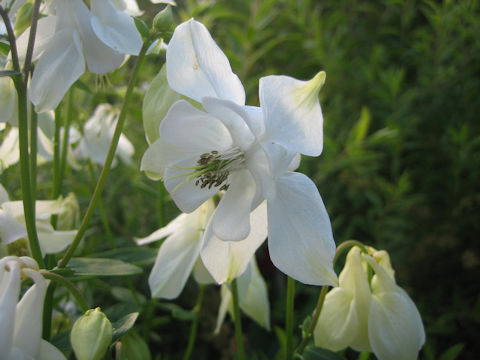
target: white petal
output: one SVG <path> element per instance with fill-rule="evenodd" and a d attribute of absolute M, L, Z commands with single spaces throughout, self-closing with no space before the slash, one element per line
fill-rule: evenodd
<path fill-rule="evenodd" d="M 131 17 L 125 13 L 116 9 L 109 0 L 97 0 L 91 2 L 91 7 L 92 15 L 91 22 L 93 30 L 100 40 L 111 48 L 120 53 L 134 55 L 138 55 L 142 46 L 143 41 Z"/>
<path fill-rule="evenodd" d="M 62 4 L 62 6 L 57 5 L 56 10 L 58 19 L 64 19 L 63 23 L 57 26 L 63 26 L 70 27 L 75 26 L 75 29 L 79 32 L 82 44 L 84 54 L 88 68 L 92 72 L 98 74 L 106 73 L 112 71 L 120 66 L 124 60 L 124 55 L 112 49 L 100 40 L 94 32 L 91 23 L 92 15 L 84 3 L 79 0 L 70 0 L 68 1 L 57 2 L 57 4 Z"/>
<path fill-rule="evenodd" d="M 9 201 L 9 197 L 8 193 L 5 188 L 4 188 L 2 184 L 0 184 L 0 207 L 4 202 L 8 202 Z"/>
<path fill-rule="evenodd" d="M 18 122 L 17 107 L 18 109 L 17 100 L 17 95 L 15 87 L 13 82 L 11 78 L 7 77 L 0 77 L 0 107 L 2 110 L 0 114 L 0 123 L 5 123 L 7 122 L 14 125 Z"/>
<path fill-rule="evenodd" d="M 252 132 L 257 138 L 261 138 L 265 131 L 265 126 L 263 117 L 263 113 L 261 107 L 251 106 L 244 106 L 244 109 L 248 115 L 246 119 L 249 127 Z"/>
<path fill-rule="evenodd" d="M 13 346 L 22 350 L 22 354 L 32 358 L 36 358 L 39 351 L 42 331 L 43 305 L 45 295 L 47 287 L 47 282 L 37 271 L 27 268 L 22 271 L 33 279 L 35 284 L 29 288 L 17 305 L 16 312 L 15 326 Z"/>
<path fill-rule="evenodd" d="M 204 112 L 197 109 L 192 105 L 184 100 L 180 100 L 173 104 L 160 126 L 160 137 L 166 142 L 192 152 L 197 152 L 199 157 L 203 153 L 215 150 L 221 152 L 228 149 L 232 146 L 232 139 L 229 132 L 220 120 Z"/>
<path fill-rule="evenodd" d="M 7 168 L 12 165 L 18 163 L 20 157 L 19 146 L 19 137 L 18 128 L 12 127 L 4 138 L 0 146 L 0 171 Z"/>
<path fill-rule="evenodd" d="M 54 16 L 50 16 L 39 19 L 37 25 L 37 29 L 36 33 L 34 50 L 32 56 L 32 61 L 37 60 L 40 55 L 44 52 L 46 48 L 53 39 L 55 32 L 56 22 L 57 18 Z M 20 35 L 16 41 L 19 60 L 22 63 L 25 59 L 29 38 L 30 32 L 30 28 L 28 28 Z"/>
<path fill-rule="evenodd" d="M 208 96 L 230 100 L 240 105 L 244 105 L 245 99 L 245 94 L 243 86 L 238 78 L 232 71 L 228 59 L 212 38 L 205 26 L 191 18 L 176 28 L 167 49 L 166 59 L 167 69 L 167 76 L 170 87 L 176 91 L 199 102 L 203 97 Z"/>
<path fill-rule="evenodd" d="M 269 235 L 268 239 L 270 255 L 272 260 L 276 267 L 289 276 L 305 284 L 318 285 L 336 285 L 337 277 L 333 269 L 333 259 L 335 251 L 335 245 L 329 218 L 322 200 L 314 183 L 305 175 L 298 173 L 289 173 L 277 180 L 277 190 L 274 198 L 268 201 L 268 229 Z"/>
<path fill-rule="evenodd" d="M 325 78 L 325 73 L 321 72 L 309 81 L 302 81 L 286 76 L 269 76 L 260 79 L 260 102 L 264 115 L 266 132 L 265 136 L 269 139 L 283 145 L 293 152 L 299 152 L 306 155 L 319 156 L 323 147 L 323 118 L 318 98 L 318 93 L 323 85 Z"/>
<path fill-rule="evenodd" d="M 41 250 L 43 255 L 48 254 L 54 254 L 64 250 L 68 246 L 71 244 L 76 235 L 77 231 L 75 229 L 70 231 L 38 232 L 38 236 Z"/>
<path fill-rule="evenodd" d="M 203 262 L 199 256 L 194 266 L 193 273 L 195 281 L 200 284 L 213 284 L 216 282 L 215 281 L 208 271 L 203 263 Z"/>
<path fill-rule="evenodd" d="M 136 0 L 112 0 L 112 3 L 118 10 L 123 11 L 132 16 L 140 16 L 144 13 L 139 8 L 137 3 Z"/>
<path fill-rule="evenodd" d="M 244 109 L 244 107 L 238 105 L 228 100 L 224 100 L 208 97 L 202 98 L 202 103 L 206 111 L 221 121 L 229 131 L 234 144 L 242 150 L 245 151 L 249 149 L 255 140 L 255 138 L 252 132 L 247 125 L 250 122 L 248 113 Z"/>
<path fill-rule="evenodd" d="M 159 136 L 159 127 L 161 122 L 170 108 L 174 103 L 182 98 L 180 94 L 172 90 L 169 86 L 166 77 L 166 66 L 164 65 L 153 80 L 145 94 L 143 101 L 143 110 L 142 112 L 143 124 L 148 143 L 153 143 Z"/>
<path fill-rule="evenodd" d="M 42 339 L 41 339 L 40 343 L 40 347 L 38 357 L 39 360 L 66 360 L 66 358 L 60 350 L 59 350 L 54 346 L 48 342 Z"/>
<path fill-rule="evenodd" d="M 0 291 L 0 317 L 0 348 L 1 354 L 8 356 L 12 346 L 15 321 L 16 307 L 20 290 L 20 265 L 15 261 L 11 261 L 9 266 L 7 258 L 0 259 Z M 8 266 L 9 271 L 5 270 L 5 266 Z"/>
<path fill-rule="evenodd" d="M 221 288 L 221 301 L 217 317 L 216 326 L 214 332 L 215 335 L 219 334 L 220 330 L 225 318 L 227 313 L 232 306 L 232 297 L 231 293 L 228 288 L 227 284 L 223 284 Z M 230 312 L 234 312 L 231 309 Z"/>
<path fill-rule="evenodd" d="M 214 187 L 208 188 L 208 186 L 203 188 L 195 185 L 195 179 L 188 180 L 188 174 L 192 172 L 192 168 L 197 165 L 198 156 L 182 160 L 172 164 L 165 170 L 164 184 L 178 208 L 183 212 L 188 213 L 192 212 L 208 199 L 210 198 L 218 192 L 218 188 Z"/>
<path fill-rule="evenodd" d="M 260 325 L 270 331 L 270 307 L 268 297 L 267 287 L 265 282 L 259 271 L 254 257 L 252 257 L 247 270 L 238 279 L 239 303 L 241 310 Z M 247 277 L 246 272 L 250 272 Z"/>
<path fill-rule="evenodd" d="M 261 203 L 250 215 L 251 230 L 247 238 L 241 241 L 231 242 L 218 239 L 213 234 L 211 222 L 207 227 L 204 246 L 201 252 L 201 256 L 203 263 L 217 283 L 229 282 L 242 274 L 256 251 L 266 238 L 267 234 L 267 226 L 266 203 Z"/>
<path fill-rule="evenodd" d="M 12 242 L 22 238 L 27 238 L 26 227 L 5 211 L 2 209 L 0 209 L 0 234 L 1 242 L 6 245 Z"/>
<path fill-rule="evenodd" d="M 173 0 L 149 0 L 152 2 L 150 3 L 157 4 L 167 4 L 172 6 L 176 6 L 177 5 L 175 1 Z"/>
<path fill-rule="evenodd" d="M 140 246 L 148 244 L 159 240 L 172 234 L 177 231 L 181 231 L 181 227 L 185 222 L 188 215 L 183 213 L 166 225 L 166 226 L 159 229 L 155 231 L 151 234 L 146 237 L 142 238 L 135 238 L 136 244 Z"/>
<path fill-rule="evenodd" d="M 167 143 L 160 138 L 158 138 L 148 147 L 143 156 L 141 162 L 140 170 L 145 171 L 148 176 L 156 180 L 158 179 L 162 179 L 166 168 L 170 164 L 180 160 L 185 156 L 188 157 L 196 154 L 187 154 L 179 148 Z"/>
<path fill-rule="evenodd" d="M 181 292 L 189 276 L 198 257 L 202 243 L 201 239 L 203 234 L 202 229 L 196 228 L 189 228 L 171 235 L 165 241 L 160 248 L 153 268 L 149 277 L 149 284 L 152 297 L 171 299 L 176 298 Z"/>
<path fill-rule="evenodd" d="M 35 105 L 37 112 L 54 110 L 72 84 L 85 72 L 85 61 L 81 52 L 81 47 L 77 32 L 72 33 L 67 30 L 64 31 L 57 32 L 50 45 L 42 55 L 39 60 L 33 74 L 29 89 L 29 95 L 31 100 Z"/>
<path fill-rule="evenodd" d="M 338 351 L 343 349 L 350 345 L 358 331 L 364 331 L 367 329 L 359 329 L 357 315 L 353 295 L 342 288 L 333 288 L 327 295 L 316 327 L 314 331 L 314 337 L 315 345 L 334 351 Z"/>

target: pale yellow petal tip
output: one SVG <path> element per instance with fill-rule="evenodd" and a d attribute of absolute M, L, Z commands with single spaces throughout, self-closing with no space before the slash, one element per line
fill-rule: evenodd
<path fill-rule="evenodd" d="M 324 86 L 326 79 L 326 75 L 325 71 L 320 71 L 320 72 L 316 74 L 312 80 L 309 80 L 313 83 L 318 87 L 318 92 Z"/>

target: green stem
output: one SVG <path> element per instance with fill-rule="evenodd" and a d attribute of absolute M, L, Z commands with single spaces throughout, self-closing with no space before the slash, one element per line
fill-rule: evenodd
<path fill-rule="evenodd" d="M 64 179 L 67 159 L 68 153 L 69 137 L 69 133 L 70 125 L 72 121 L 74 115 L 73 108 L 73 101 L 74 87 L 71 87 L 68 94 L 67 107 L 67 114 L 65 120 L 61 151 L 60 159 L 59 172 L 59 193 L 60 195 L 63 179 Z"/>
<path fill-rule="evenodd" d="M 27 86 L 32 59 L 36 34 L 37 30 L 37 25 L 39 17 L 39 9 L 41 4 L 41 0 L 36 0 L 33 7 L 31 24 L 30 25 L 30 30 L 28 43 L 25 57 L 24 68 L 24 78 L 25 86 Z"/>
<path fill-rule="evenodd" d="M 237 345 L 238 360 L 246 360 L 246 358 L 243 341 L 243 335 L 242 330 L 241 317 L 239 303 L 239 299 L 237 281 L 235 278 L 231 283 L 231 289 L 233 301 L 234 316 L 235 328 L 235 333 Z"/>
<path fill-rule="evenodd" d="M 108 153 L 102 171 L 98 180 L 97 185 L 93 194 L 86 212 L 78 231 L 72 243 L 61 260 L 58 266 L 59 268 L 63 268 L 67 265 L 75 250 L 79 244 L 89 224 L 104 187 L 108 173 L 112 163 L 125 120 L 128 106 L 130 102 L 136 80 L 150 42 L 147 39 L 144 43 L 138 57 L 131 77 L 128 85 L 123 104 Z"/>
<path fill-rule="evenodd" d="M 40 270 L 40 272 L 44 278 L 54 281 L 59 284 L 66 288 L 73 296 L 83 312 L 88 311 L 89 307 L 87 302 L 81 293 L 72 282 L 60 275 L 56 273 L 46 270 Z"/>
<path fill-rule="evenodd" d="M 51 337 L 52 323 L 53 301 L 53 297 L 56 286 L 53 282 L 48 288 L 45 297 L 43 311 L 42 334 L 42 338 L 49 342 Z"/>
<path fill-rule="evenodd" d="M 192 312 L 196 315 L 192 323 L 190 331 L 189 339 L 187 347 L 183 360 L 189 360 L 193 352 L 197 334 L 199 321 L 199 314 L 202 306 L 205 289 L 205 285 L 199 285 L 199 292 L 197 302 Z"/>
<path fill-rule="evenodd" d="M 104 204 L 102 198 L 100 197 L 98 201 L 98 206 L 101 218 L 105 233 L 106 233 L 107 239 L 113 249 L 115 248 L 115 245 L 112 232 L 109 223 Z M 94 185 L 95 187 L 95 180 L 96 180 L 94 168 L 92 163 L 90 159 L 87 159 L 87 164 L 89 171 L 93 187 Z"/>
<path fill-rule="evenodd" d="M 335 265 L 340 255 L 345 251 L 349 249 L 354 246 L 358 246 L 364 253 L 368 253 L 367 249 L 366 249 L 364 244 L 356 240 L 347 240 L 342 243 L 337 247 L 335 255 L 333 262 L 333 265 Z"/>
<path fill-rule="evenodd" d="M 294 311 L 295 284 L 295 279 L 287 276 L 287 288 L 286 311 L 286 323 L 285 327 L 286 337 L 286 360 L 293 360 L 293 333 Z"/>
<path fill-rule="evenodd" d="M 13 67 L 15 71 L 20 72 L 20 67 L 17 50 L 15 37 L 11 22 L 10 21 L 7 11 L 0 5 L 0 15 L 2 18 L 4 22 L 7 32 L 7 34 L 10 46 L 10 51 L 12 63 Z"/>
<path fill-rule="evenodd" d="M 37 195 L 37 163 L 38 141 L 38 119 L 37 114 L 34 110 L 33 104 L 31 105 L 30 130 L 30 172 L 31 176 L 32 196 L 35 202 Z M 35 206 L 34 208 L 34 217 L 35 215 Z"/>
<path fill-rule="evenodd" d="M 54 142 L 53 167 L 52 199 L 57 199 L 60 194 L 60 141 L 61 115 L 61 103 L 55 110 L 55 119 Z"/>

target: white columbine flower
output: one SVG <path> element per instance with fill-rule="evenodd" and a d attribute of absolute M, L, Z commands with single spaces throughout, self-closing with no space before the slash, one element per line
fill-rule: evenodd
<path fill-rule="evenodd" d="M 8 360 L 25 359 L 52 360 L 62 360 L 66 358 L 57 348 L 41 338 L 42 330 L 43 304 L 47 287 L 47 282 L 38 271 L 38 266 L 34 259 L 27 257 L 8 256 L 0 259 L 0 352 L 2 359 Z M 25 277 L 32 279 L 34 283 L 23 296 L 19 302 L 21 279 Z"/>
<path fill-rule="evenodd" d="M 101 104 L 97 106 L 92 117 L 84 124 L 83 135 L 75 151 L 78 157 L 83 158 L 89 158 L 92 162 L 103 165 L 106 157 L 113 137 L 119 114 L 119 110 L 108 104 Z M 134 148 L 130 141 L 121 133 L 115 154 L 124 162 L 128 164 L 132 163 L 132 157 L 134 153 Z"/>
<path fill-rule="evenodd" d="M 59 215 L 61 218 L 64 213 L 71 210 L 71 202 L 75 201 L 72 197 L 68 197 L 64 200 L 60 199 L 51 201 L 46 200 L 42 201 L 36 201 L 36 224 L 40 247 L 43 255 L 56 253 L 65 249 L 73 240 L 78 230 L 55 230 L 51 224 L 50 219 L 52 215 Z M 9 201 L 5 196 L 1 196 L 0 213 L 0 239 L 5 246 L 17 240 L 27 238 L 27 233 L 25 225 L 24 210 L 22 201 Z M 2 185 L 2 194 L 6 194 Z"/>
<path fill-rule="evenodd" d="M 200 283 L 206 283 L 230 281 L 244 273 L 257 248 L 261 245 L 267 235 L 266 224 L 266 214 L 265 204 L 260 205 L 251 215 L 252 231 L 245 240 L 236 242 L 226 242 L 213 237 L 207 245 L 204 234 L 215 208 L 213 200 L 209 199 L 190 214 L 181 214 L 167 225 L 144 238 L 136 239 L 138 245 L 144 245 L 167 237 L 158 252 L 156 260 L 149 277 L 149 283 L 152 297 L 171 299 L 176 298 L 182 290 L 193 269 L 195 279 Z"/>
<path fill-rule="evenodd" d="M 318 157 L 323 147 L 323 119 L 317 95 L 324 82 L 325 74 L 321 72 L 309 81 L 301 81 L 285 76 L 268 76 L 260 79 L 260 107 L 245 106 L 245 92 L 239 79 L 232 71 L 228 60 L 202 24 L 192 19 L 177 27 L 168 46 L 166 68 L 168 83 L 172 89 L 202 105 L 201 110 L 184 100 L 175 102 L 160 125 L 159 138 L 152 143 L 143 156 L 141 168 L 151 176 L 164 179 L 165 185 L 177 205 L 183 212 L 190 213 L 219 191 L 226 190 L 206 232 L 224 241 L 238 241 L 246 238 L 251 231 L 250 214 L 263 200 L 267 201 L 269 250 L 273 262 L 281 271 L 301 282 L 315 285 L 336 284 L 337 278 L 332 266 L 335 248 L 330 221 L 321 197 L 314 183 L 306 175 L 292 171 L 298 166 L 297 152 Z"/>
<path fill-rule="evenodd" d="M 55 0 L 54 5 L 57 15 L 41 18 L 38 24 L 37 37 L 34 52 L 34 60 L 38 60 L 29 88 L 29 97 L 38 112 L 55 109 L 68 89 L 85 71 L 85 64 L 92 73 L 99 74 L 107 73 L 116 69 L 121 65 L 126 54 L 138 55 L 142 44 L 142 39 L 135 26 L 133 19 L 125 13 L 116 9 L 109 0 L 99 0 L 91 1 L 91 12 L 82 0 Z M 18 40 L 19 54 L 25 54 L 28 41 L 29 31 L 25 32 Z"/>
<path fill-rule="evenodd" d="M 357 246 L 349 251 L 345 265 L 339 277 L 339 286 L 331 290 L 327 295 L 314 333 L 315 345 L 338 351 L 348 346 L 358 351 L 373 352 L 379 360 L 412 360 L 417 359 L 418 353 L 425 340 L 425 333 L 420 315 L 415 305 L 406 292 L 395 283 L 394 272 L 391 266 L 388 254 L 384 251 L 379 251 L 369 248 L 369 254 L 362 254 Z M 375 273 L 369 282 L 366 269 L 369 265 Z"/>

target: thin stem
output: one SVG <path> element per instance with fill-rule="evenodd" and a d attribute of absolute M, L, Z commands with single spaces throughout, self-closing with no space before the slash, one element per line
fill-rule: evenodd
<path fill-rule="evenodd" d="M 37 30 L 37 25 L 39 17 L 39 11 L 41 0 L 35 0 L 32 15 L 29 37 L 25 58 L 24 67 L 24 78 L 25 86 L 27 86 L 32 59 L 36 34 Z"/>
<path fill-rule="evenodd" d="M 81 293 L 72 282 L 60 275 L 56 273 L 46 270 L 40 270 L 40 272 L 44 278 L 54 281 L 59 284 L 66 288 L 73 296 L 83 312 L 88 311 L 89 307 L 87 302 Z"/>
<path fill-rule="evenodd" d="M 104 200 L 100 197 L 98 202 L 98 206 L 102 222 L 106 235 L 111 247 L 114 249 L 115 245 L 112 232 L 109 223 L 105 208 L 103 201 Z M 95 180 L 96 180 L 94 167 L 90 159 L 88 159 L 87 164 L 89 171 L 92 183 L 92 186 L 95 186 Z"/>
<path fill-rule="evenodd" d="M 49 342 L 51 337 L 52 323 L 53 301 L 53 297 L 56 286 L 53 282 L 48 288 L 45 297 L 43 309 L 42 335 L 42 338 Z"/>
<path fill-rule="evenodd" d="M 294 311 L 295 284 L 295 279 L 287 276 L 287 287 L 286 310 L 286 323 L 285 327 L 286 337 L 286 360 L 293 360 L 293 333 Z"/>
<path fill-rule="evenodd" d="M 363 252 L 368 253 L 367 249 L 366 249 L 364 244 L 356 240 L 347 240 L 342 243 L 337 247 L 335 255 L 333 262 L 333 265 L 335 265 L 340 255 L 345 251 L 354 246 L 358 246 Z"/>
<path fill-rule="evenodd" d="M 67 108 L 67 114 L 65 118 L 64 130 L 63 135 L 61 151 L 60 163 L 59 174 L 60 179 L 59 180 L 59 194 L 61 191 L 62 183 L 64 178 L 68 153 L 69 137 L 69 133 L 70 125 L 73 119 L 74 114 L 73 109 L 73 101 L 74 87 L 71 87 L 68 93 Z"/>
<path fill-rule="evenodd" d="M 296 349 L 296 353 L 302 354 L 309 342 L 312 336 L 314 330 L 318 321 L 325 298 L 328 291 L 329 286 L 323 286 L 320 293 L 314 313 L 312 319 L 311 323 L 309 327 L 306 336 L 302 340 L 302 341 Z"/>
<path fill-rule="evenodd" d="M 4 8 L 0 5 L 0 15 L 3 19 L 7 32 L 8 38 L 10 45 L 10 50 L 13 67 L 15 71 L 20 72 L 20 66 L 18 56 L 14 32 L 9 18 L 7 13 Z"/>
<path fill-rule="evenodd" d="M 98 180 L 97 185 L 93 194 L 86 212 L 78 231 L 72 243 L 61 260 L 58 266 L 60 268 L 64 268 L 67 264 L 81 240 L 89 224 L 104 187 L 108 173 L 110 169 L 125 120 L 128 107 L 136 80 L 150 42 L 147 39 L 144 43 L 138 57 L 131 77 L 128 85 L 123 104 L 108 153 L 102 171 Z"/>
<path fill-rule="evenodd" d="M 195 318 L 193 320 L 190 330 L 189 340 L 188 342 L 187 349 L 183 358 L 183 360 L 189 360 L 193 352 L 197 334 L 199 321 L 199 315 L 202 305 L 205 289 L 205 285 L 199 285 L 199 292 L 197 302 L 192 312 L 195 314 Z"/>
<path fill-rule="evenodd" d="M 31 176 L 32 196 L 35 202 L 37 195 L 37 168 L 38 136 L 38 118 L 37 114 L 34 110 L 33 105 L 31 105 L 30 130 L 30 172 Z M 34 217 L 35 215 L 35 206 L 34 208 Z"/>
<path fill-rule="evenodd" d="M 238 360 L 246 360 L 246 358 L 243 341 L 243 335 L 242 330 L 241 317 L 239 303 L 239 299 L 237 281 L 235 278 L 231 283 L 231 289 L 233 301 L 234 316 L 235 328 L 235 333 L 237 345 Z"/>
<path fill-rule="evenodd" d="M 52 199 L 57 199 L 60 194 L 60 139 L 61 117 L 61 103 L 55 110 L 55 119 L 54 142 L 53 167 L 52 195 Z"/>

